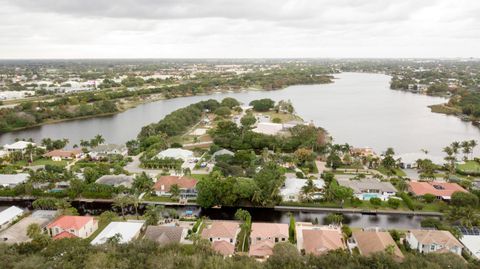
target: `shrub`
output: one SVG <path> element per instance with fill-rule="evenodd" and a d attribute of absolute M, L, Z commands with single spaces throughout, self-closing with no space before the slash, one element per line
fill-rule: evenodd
<path fill-rule="evenodd" d="M 422 195 L 424 196 L 422 197 L 425 202 L 428 203 L 432 203 L 434 200 L 435 202 L 436 196 L 432 194 L 424 194 L 426 195 Z"/>
<path fill-rule="evenodd" d="M 355 197 L 352 197 L 351 199 L 351 203 L 352 207 L 356 208 L 357 207 L 361 206 L 363 202 L 359 198 Z"/>
<path fill-rule="evenodd" d="M 369 201 L 373 206 L 377 207 L 381 205 L 382 201 L 380 198 L 374 197 L 369 200 Z"/>
<path fill-rule="evenodd" d="M 387 202 L 389 207 L 396 209 L 400 206 L 400 200 L 395 198 L 389 198 Z"/>
<path fill-rule="evenodd" d="M 272 119 L 272 122 L 275 123 L 281 123 L 282 121 L 280 118 L 276 117 Z"/>
<path fill-rule="evenodd" d="M 301 179 L 305 178 L 305 176 L 302 172 L 298 171 L 297 173 L 296 171 L 296 176 L 297 178 L 301 178 Z"/>
<path fill-rule="evenodd" d="M 402 192 L 397 195 L 400 197 L 401 197 L 406 206 L 411 210 L 415 210 L 415 207 L 412 200 L 407 193 L 403 192 Z"/>
<path fill-rule="evenodd" d="M 479 198 L 474 194 L 469 193 L 465 192 L 461 192 L 457 191 L 452 194 L 451 200 L 451 204 L 455 206 L 461 207 L 466 206 L 476 207 L 477 206 L 479 202 Z"/>

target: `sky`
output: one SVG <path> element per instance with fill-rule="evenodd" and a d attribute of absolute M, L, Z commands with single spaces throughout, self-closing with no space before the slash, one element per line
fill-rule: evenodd
<path fill-rule="evenodd" d="M 33 0 L 0 0 L 0 59 L 61 58 L 431 58 L 480 57 L 480 1 L 475 0 L 245 0 Z"/>

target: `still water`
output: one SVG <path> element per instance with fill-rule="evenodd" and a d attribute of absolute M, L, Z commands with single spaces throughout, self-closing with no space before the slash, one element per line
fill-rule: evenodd
<path fill-rule="evenodd" d="M 390 77 L 382 74 L 354 73 L 335 74 L 335 82 L 331 84 L 293 86 L 277 91 L 247 91 L 236 93 L 221 93 L 203 96 L 188 97 L 159 101 L 141 105 L 135 108 L 113 116 L 58 123 L 6 134 L 0 136 L 0 144 L 10 143 L 16 138 L 32 138 L 38 142 L 44 137 L 59 138 L 67 138 L 73 143 L 77 143 L 82 139 L 88 139 L 100 133 L 111 143 L 123 143 L 136 137 L 142 126 L 158 121 L 171 112 L 195 102 L 212 98 L 217 99 L 233 97 L 245 103 L 259 98 L 270 98 L 275 100 L 290 99 L 299 115 L 307 121 L 313 121 L 316 125 L 326 128 L 337 143 L 347 143 L 359 147 L 368 146 L 380 153 L 388 147 L 394 147 L 397 153 L 411 153 L 426 149 L 433 155 L 442 156 L 441 149 L 455 140 L 458 141 L 474 139 L 479 140 L 480 129 L 455 117 L 430 112 L 428 105 L 446 102 L 444 98 L 427 96 L 398 91 L 389 90 Z"/>

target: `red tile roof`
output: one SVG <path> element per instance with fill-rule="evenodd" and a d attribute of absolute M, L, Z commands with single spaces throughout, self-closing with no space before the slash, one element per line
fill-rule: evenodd
<path fill-rule="evenodd" d="M 48 224 L 47 228 L 59 227 L 65 230 L 73 229 L 78 230 L 85 226 L 87 223 L 93 220 L 93 217 L 85 216 L 61 216 L 58 218 L 49 224 Z"/>
<path fill-rule="evenodd" d="M 214 250 L 221 254 L 225 256 L 228 256 L 234 254 L 234 249 L 235 249 L 234 245 L 226 241 L 222 240 L 218 241 L 213 242 L 212 246 Z"/>
<path fill-rule="evenodd" d="M 77 236 L 73 234 L 66 231 L 64 231 L 54 236 L 53 239 L 56 240 L 66 238 L 77 238 Z"/>
<path fill-rule="evenodd" d="M 455 183 L 439 182 L 427 182 L 411 181 L 409 184 L 409 190 L 413 193 L 418 196 L 426 194 L 432 194 L 436 196 L 449 197 L 455 192 L 459 191 L 464 192 L 468 192 L 459 185 Z"/>
<path fill-rule="evenodd" d="M 46 157 L 54 157 L 69 158 L 74 157 L 79 154 L 83 152 L 82 151 L 81 149 L 75 149 L 71 150 L 54 150 L 44 154 L 43 156 Z"/>
<path fill-rule="evenodd" d="M 192 178 L 187 177 L 171 176 L 161 176 L 157 181 L 154 186 L 154 189 L 158 191 L 166 191 L 166 192 L 170 191 L 171 186 L 175 184 L 177 184 L 180 188 L 187 189 L 191 189 L 195 187 L 197 183 L 197 180 Z M 162 186 L 164 187 L 162 190 Z"/>
<path fill-rule="evenodd" d="M 202 230 L 202 237 L 207 239 L 213 237 L 213 238 L 217 237 L 226 238 L 230 238 L 235 239 L 237 234 L 237 232 L 239 229 L 239 223 L 235 221 L 213 221 L 211 225 Z"/>

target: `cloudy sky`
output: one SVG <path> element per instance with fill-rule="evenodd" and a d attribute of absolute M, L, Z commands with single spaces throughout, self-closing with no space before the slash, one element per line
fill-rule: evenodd
<path fill-rule="evenodd" d="M 293 57 L 480 57 L 480 1 L 475 0 L 267 0 L 66 0 L 0 0 L 0 58 L 144 58 L 273 57 L 278 58 Z"/>

